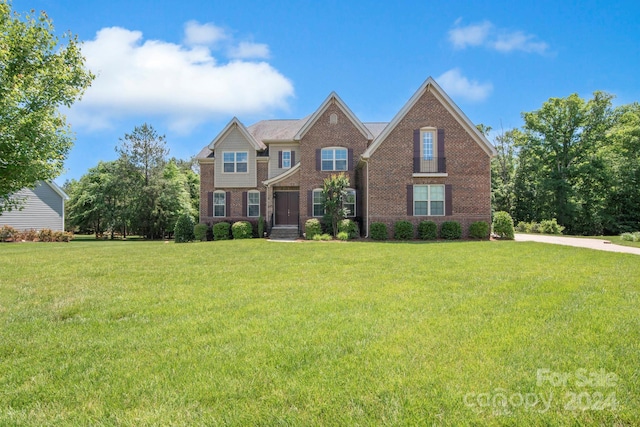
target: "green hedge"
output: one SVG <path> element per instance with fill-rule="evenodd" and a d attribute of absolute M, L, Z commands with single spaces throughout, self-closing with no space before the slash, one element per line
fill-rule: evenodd
<path fill-rule="evenodd" d="M 443 239 L 450 240 L 456 240 L 462 238 L 462 229 L 460 223 L 456 221 L 446 221 L 442 223 L 441 228 L 440 234 Z"/>
<path fill-rule="evenodd" d="M 249 239 L 253 237 L 253 231 L 251 223 L 247 221 L 236 221 L 232 226 L 232 234 L 234 239 Z"/>
<path fill-rule="evenodd" d="M 418 234 L 421 240 L 437 240 L 437 228 L 438 230 L 437 224 L 433 221 L 421 221 L 418 226 Z"/>
<path fill-rule="evenodd" d="M 469 227 L 469 237 L 477 239 L 485 239 L 489 236 L 490 228 L 488 223 L 484 221 L 478 221 L 472 223 Z"/>
<path fill-rule="evenodd" d="M 195 237 L 194 232 L 194 222 L 192 216 L 189 214 L 183 214 L 178 217 L 174 229 L 174 238 L 176 243 L 183 243 L 193 241 Z"/>
<path fill-rule="evenodd" d="M 316 235 L 322 235 L 322 226 L 319 220 L 315 218 L 310 218 L 305 223 L 305 235 L 307 240 L 313 240 Z"/>
<path fill-rule="evenodd" d="M 499 237 L 503 239 L 507 239 L 514 240 L 514 226 L 512 217 L 507 212 L 503 211 L 499 211 L 494 214 L 493 223 L 493 233 Z"/>
<path fill-rule="evenodd" d="M 386 224 L 378 222 L 375 222 L 370 225 L 370 237 L 374 240 L 386 240 L 388 239 L 388 235 L 387 228 Z"/>
<path fill-rule="evenodd" d="M 196 224 L 194 227 L 194 236 L 196 241 L 206 241 L 207 239 L 208 230 L 209 228 L 207 224 Z"/>
<path fill-rule="evenodd" d="M 405 220 L 401 220 L 394 223 L 394 239 L 399 240 L 412 240 L 414 237 L 414 228 L 412 223 Z"/>
<path fill-rule="evenodd" d="M 214 239 L 215 241 L 222 240 L 228 240 L 230 237 L 230 224 L 226 222 L 219 222 L 213 226 L 213 233 Z"/>

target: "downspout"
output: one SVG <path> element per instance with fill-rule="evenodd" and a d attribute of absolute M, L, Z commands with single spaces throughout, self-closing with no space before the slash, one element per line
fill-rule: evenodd
<path fill-rule="evenodd" d="M 362 158 L 365 163 L 366 167 L 366 175 L 365 173 L 366 179 L 366 231 L 365 238 L 369 238 L 369 170 L 368 159 Z"/>

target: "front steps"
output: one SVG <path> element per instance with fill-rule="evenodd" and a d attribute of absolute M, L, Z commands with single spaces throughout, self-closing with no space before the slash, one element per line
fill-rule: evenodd
<path fill-rule="evenodd" d="M 276 227 L 271 228 L 270 239 L 275 240 L 295 240 L 299 237 L 299 233 L 297 228 L 285 227 Z"/>

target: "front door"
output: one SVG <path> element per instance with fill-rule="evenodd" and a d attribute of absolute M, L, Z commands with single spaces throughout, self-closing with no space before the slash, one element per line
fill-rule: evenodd
<path fill-rule="evenodd" d="M 299 192 L 275 192 L 275 225 L 298 225 L 299 207 Z"/>

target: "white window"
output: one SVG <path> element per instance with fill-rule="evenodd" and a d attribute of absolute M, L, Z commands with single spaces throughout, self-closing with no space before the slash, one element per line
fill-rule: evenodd
<path fill-rule="evenodd" d="M 434 131 L 429 130 L 427 131 L 422 131 L 422 159 L 428 161 L 433 160 L 434 154 L 433 156 Z"/>
<path fill-rule="evenodd" d="M 214 208 L 214 217 L 226 217 L 226 193 L 221 191 L 214 193 L 214 198 L 213 202 Z"/>
<path fill-rule="evenodd" d="M 356 217 L 356 191 L 353 189 L 347 189 L 345 198 L 343 201 L 343 208 L 345 212 L 346 217 Z"/>
<path fill-rule="evenodd" d="M 260 216 L 260 193 L 257 191 L 252 191 L 247 193 L 248 200 L 247 201 L 247 211 L 248 209 L 247 216 L 250 217 L 256 217 Z"/>
<path fill-rule="evenodd" d="M 248 170 L 248 152 L 223 152 L 223 173 L 246 173 Z"/>
<path fill-rule="evenodd" d="M 282 168 L 285 169 L 291 168 L 291 151 L 283 151 L 282 154 Z"/>
<path fill-rule="evenodd" d="M 347 169 L 348 163 L 347 159 L 348 155 L 348 150 L 344 148 L 324 148 L 321 152 L 321 171 L 346 171 Z"/>
<path fill-rule="evenodd" d="M 316 189 L 314 190 L 313 191 L 313 216 L 316 217 L 322 217 L 324 214 L 324 208 L 322 190 L 320 189 Z"/>
<path fill-rule="evenodd" d="M 414 185 L 414 216 L 444 216 L 444 202 L 445 196 L 444 185 Z"/>

